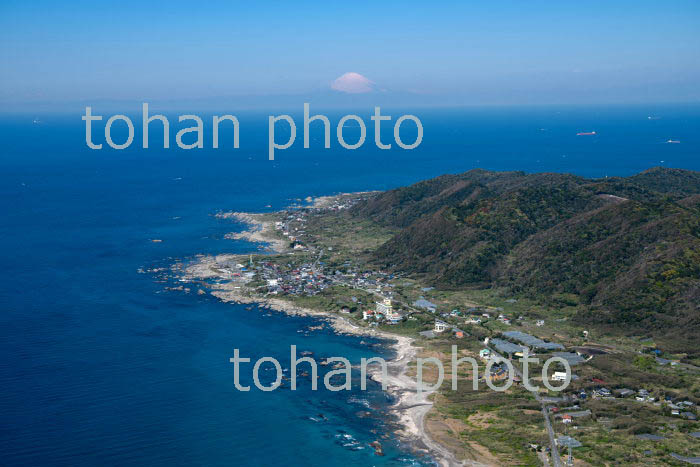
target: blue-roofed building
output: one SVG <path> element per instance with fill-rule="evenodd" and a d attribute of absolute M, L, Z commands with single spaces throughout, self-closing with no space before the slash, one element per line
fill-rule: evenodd
<path fill-rule="evenodd" d="M 551 355 L 565 359 L 568 362 L 570 366 L 573 366 L 581 363 L 585 361 L 585 359 L 579 355 L 575 353 L 567 352 L 555 352 Z"/>
<path fill-rule="evenodd" d="M 437 307 L 435 304 L 423 298 L 419 298 L 421 299 L 415 301 L 412 305 L 418 308 L 422 308 L 433 313 L 436 311 Z"/>
<path fill-rule="evenodd" d="M 495 338 L 490 340 L 490 345 L 492 345 L 497 351 L 510 357 L 519 352 L 523 352 L 524 348 L 523 346 L 501 339 Z"/>
<path fill-rule="evenodd" d="M 534 336 L 518 331 L 508 331 L 503 333 L 506 338 L 513 341 L 521 343 L 532 349 L 543 350 L 564 350 L 564 346 L 562 344 L 550 342 L 546 342 Z"/>

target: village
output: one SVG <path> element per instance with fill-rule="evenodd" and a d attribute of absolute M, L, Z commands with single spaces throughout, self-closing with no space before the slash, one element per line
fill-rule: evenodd
<path fill-rule="evenodd" d="M 579 455 L 590 462 L 601 459 L 600 442 L 617 432 L 616 448 L 644 458 L 673 455 L 678 462 L 694 460 L 657 447 L 672 438 L 675 446 L 685 447 L 698 438 L 697 413 L 698 397 L 675 382 L 687 379 L 697 381 L 700 368 L 682 362 L 652 345 L 617 346 L 590 335 L 589 330 L 571 327 L 565 317 L 548 318 L 541 313 L 534 313 L 513 297 L 502 299 L 497 305 L 460 301 L 459 295 L 439 291 L 397 273 L 378 270 L 343 249 L 343 241 L 333 241 L 334 230 L 319 227 L 318 218 L 353 206 L 362 197 L 342 196 L 328 198 L 310 207 L 294 207 L 274 214 L 274 235 L 288 243 L 288 249 L 282 254 L 248 256 L 247 261 L 241 259 L 222 261 L 214 265 L 218 280 L 237 284 L 262 298 L 275 297 L 338 313 L 357 325 L 412 336 L 425 348 L 440 351 L 453 343 L 480 360 L 486 372 L 480 371 L 481 379 L 497 384 L 509 377 L 506 365 L 493 359 L 507 358 L 515 367 L 514 390 L 523 398 L 530 398 L 541 410 L 539 426 L 516 440 L 544 463 L 558 465 L 571 464 Z M 534 365 L 529 380 L 540 388 L 538 392 L 530 393 L 524 389 L 519 361 L 525 350 L 542 362 L 551 356 L 565 360 L 571 369 L 570 384 L 563 391 L 551 391 L 547 387 L 561 387 L 567 376 L 562 364 L 551 365 L 547 374 L 541 375 L 542 365 Z M 659 375 L 658 381 L 643 377 L 615 377 L 620 371 L 642 375 L 641 370 Z M 632 370 L 617 370 L 609 366 L 611 362 L 628 365 Z"/>
<path fill-rule="evenodd" d="M 392 284 L 398 279 L 397 275 L 372 271 L 356 272 L 348 260 L 346 271 L 328 270 L 325 263 L 318 260 L 284 264 L 261 256 L 254 259 L 251 255 L 247 264 L 218 264 L 219 271 L 225 271 L 230 280 L 254 288 L 263 296 L 278 296 L 292 299 L 315 297 L 334 287 L 341 287 L 350 291 L 348 303 L 334 310 L 363 326 L 385 329 L 416 328 L 417 337 L 428 342 L 469 342 L 468 348 L 479 346 L 477 355 L 487 371 L 481 373 L 481 381 L 489 380 L 495 385 L 509 377 L 506 364 L 491 361 L 496 357 L 503 357 L 512 361 L 517 369 L 513 381 L 516 386 L 522 385 L 522 374 L 519 370 L 518 360 L 526 349 L 530 355 L 541 358 L 558 357 L 566 360 L 572 370 L 570 387 L 561 392 L 545 391 L 537 395 L 545 412 L 545 421 L 552 426 L 552 442 L 533 441 L 528 445 L 542 455 L 551 454 L 553 449 L 572 448 L 574 453 L 584 445 L 575 434 L 593 423 L 606 424 L 605 417 L 598 417 L 600 403 L 614 404 L 630 402 L 655 408 L 662 419 L 674 418 L 679 421 L 694 422 L 698 419 L 696 402 L 647 387 L 625 387 L 607 378 L 591 378 L 584 381 L 577 371 L 608 350 L 584 345 L 568 347 L 559 342 L 548 341 L 514 328 L 521 328 L 527 320 L 521 315 L 508 314 L 498 307 L 468 307 L 443 311 L 441 306 L 421 296 L 409 304 L 394 293 Z M 560 386 L 567 376 L 559 364 L 546 377 L 551 386 Z M 637 433 L 634 437 L 641 442 L 656 444 L 666 438 L 658 433 Z M 678 362 L 662 358 L 658 350 L 649 354 L 659 367 L 682 367 Z M 546 320 L 539 319 L 528 324 L 535 329 L 546 329 Z M 498 325 L 500 330 L 482 337 L 489 324 Z M 533 383 L 543 379 L 533 370 Z M 421 293 L 430 293 L 429 288 L 422 288 Z M 581 335 L 587 340 L 588 332 L 584 330 Z"/>

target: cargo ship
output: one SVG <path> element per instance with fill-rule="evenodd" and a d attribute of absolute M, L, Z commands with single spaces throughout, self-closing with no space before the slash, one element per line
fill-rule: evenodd
<path fill-rule="evenodd" d="M 579 136 L 583 136 L 596 135 L 596 132 L 594 131 L 590 132 L 579 132 L 575 135 Z"/>

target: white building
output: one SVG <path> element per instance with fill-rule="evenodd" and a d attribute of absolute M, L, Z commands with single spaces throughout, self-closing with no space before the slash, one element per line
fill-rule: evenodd
<path fill-rule="evenodd" d="M 385 317 L 387 321 L 391 324 L 396 324 L 400 322 L 403 317 L 403 315 L 399 312 L 391 308 L 385 313 Z"/>
<path fill-rule="evenodd" d="M 552 380 L 555 381 L 565 381 L 566 379 L 566 372 L 554 372 L 554 373 L 552 376 Z"/>
<path fill-rule="evenodd" d="M 443 332 L 448 329 L 449 325 L 445 322 L 440 320 L 436 320 L 435 323 L 434 328 L 434 332 L 440 333 Z"/>
<path fill-rule="evenodd" d="M 482 349 L 479 353 L 479 355 L 481 359 L 486 361 L 490 359 L 491 355 L 491 353 L 490 349 L 484 348 L 486 349 Z"/>
<path fill-rule="evenodd" d="M 390 299 L 384 298 L 381 302 L 377 301 L 375 309 L 376 313 L 384 315 L 388 318 L 388 317 L 393 311 L 392 303 Z"/>

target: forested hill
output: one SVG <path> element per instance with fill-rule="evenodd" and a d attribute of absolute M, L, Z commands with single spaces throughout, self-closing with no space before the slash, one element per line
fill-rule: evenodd
<path fill-rule="evenodd" d="M 447 175 L 383 193 L 354 207 L 351 215 L 370 219 L 401 230 L 374 253 L 374 261 L 383 268 L 421 276 L 435 285 L 446 288 L 498 286 L 552 303 L 577 304 L 581 306 L 580 318 L 601 323 L 642 327 L 664 333 L 678 332 L 686 339 L 700 339 L 700 172 L 661 168 L 654 168 L 634 176 L 623 178 L 588 179 L 568 174 L 472 171 L 456 175 Z"/>

